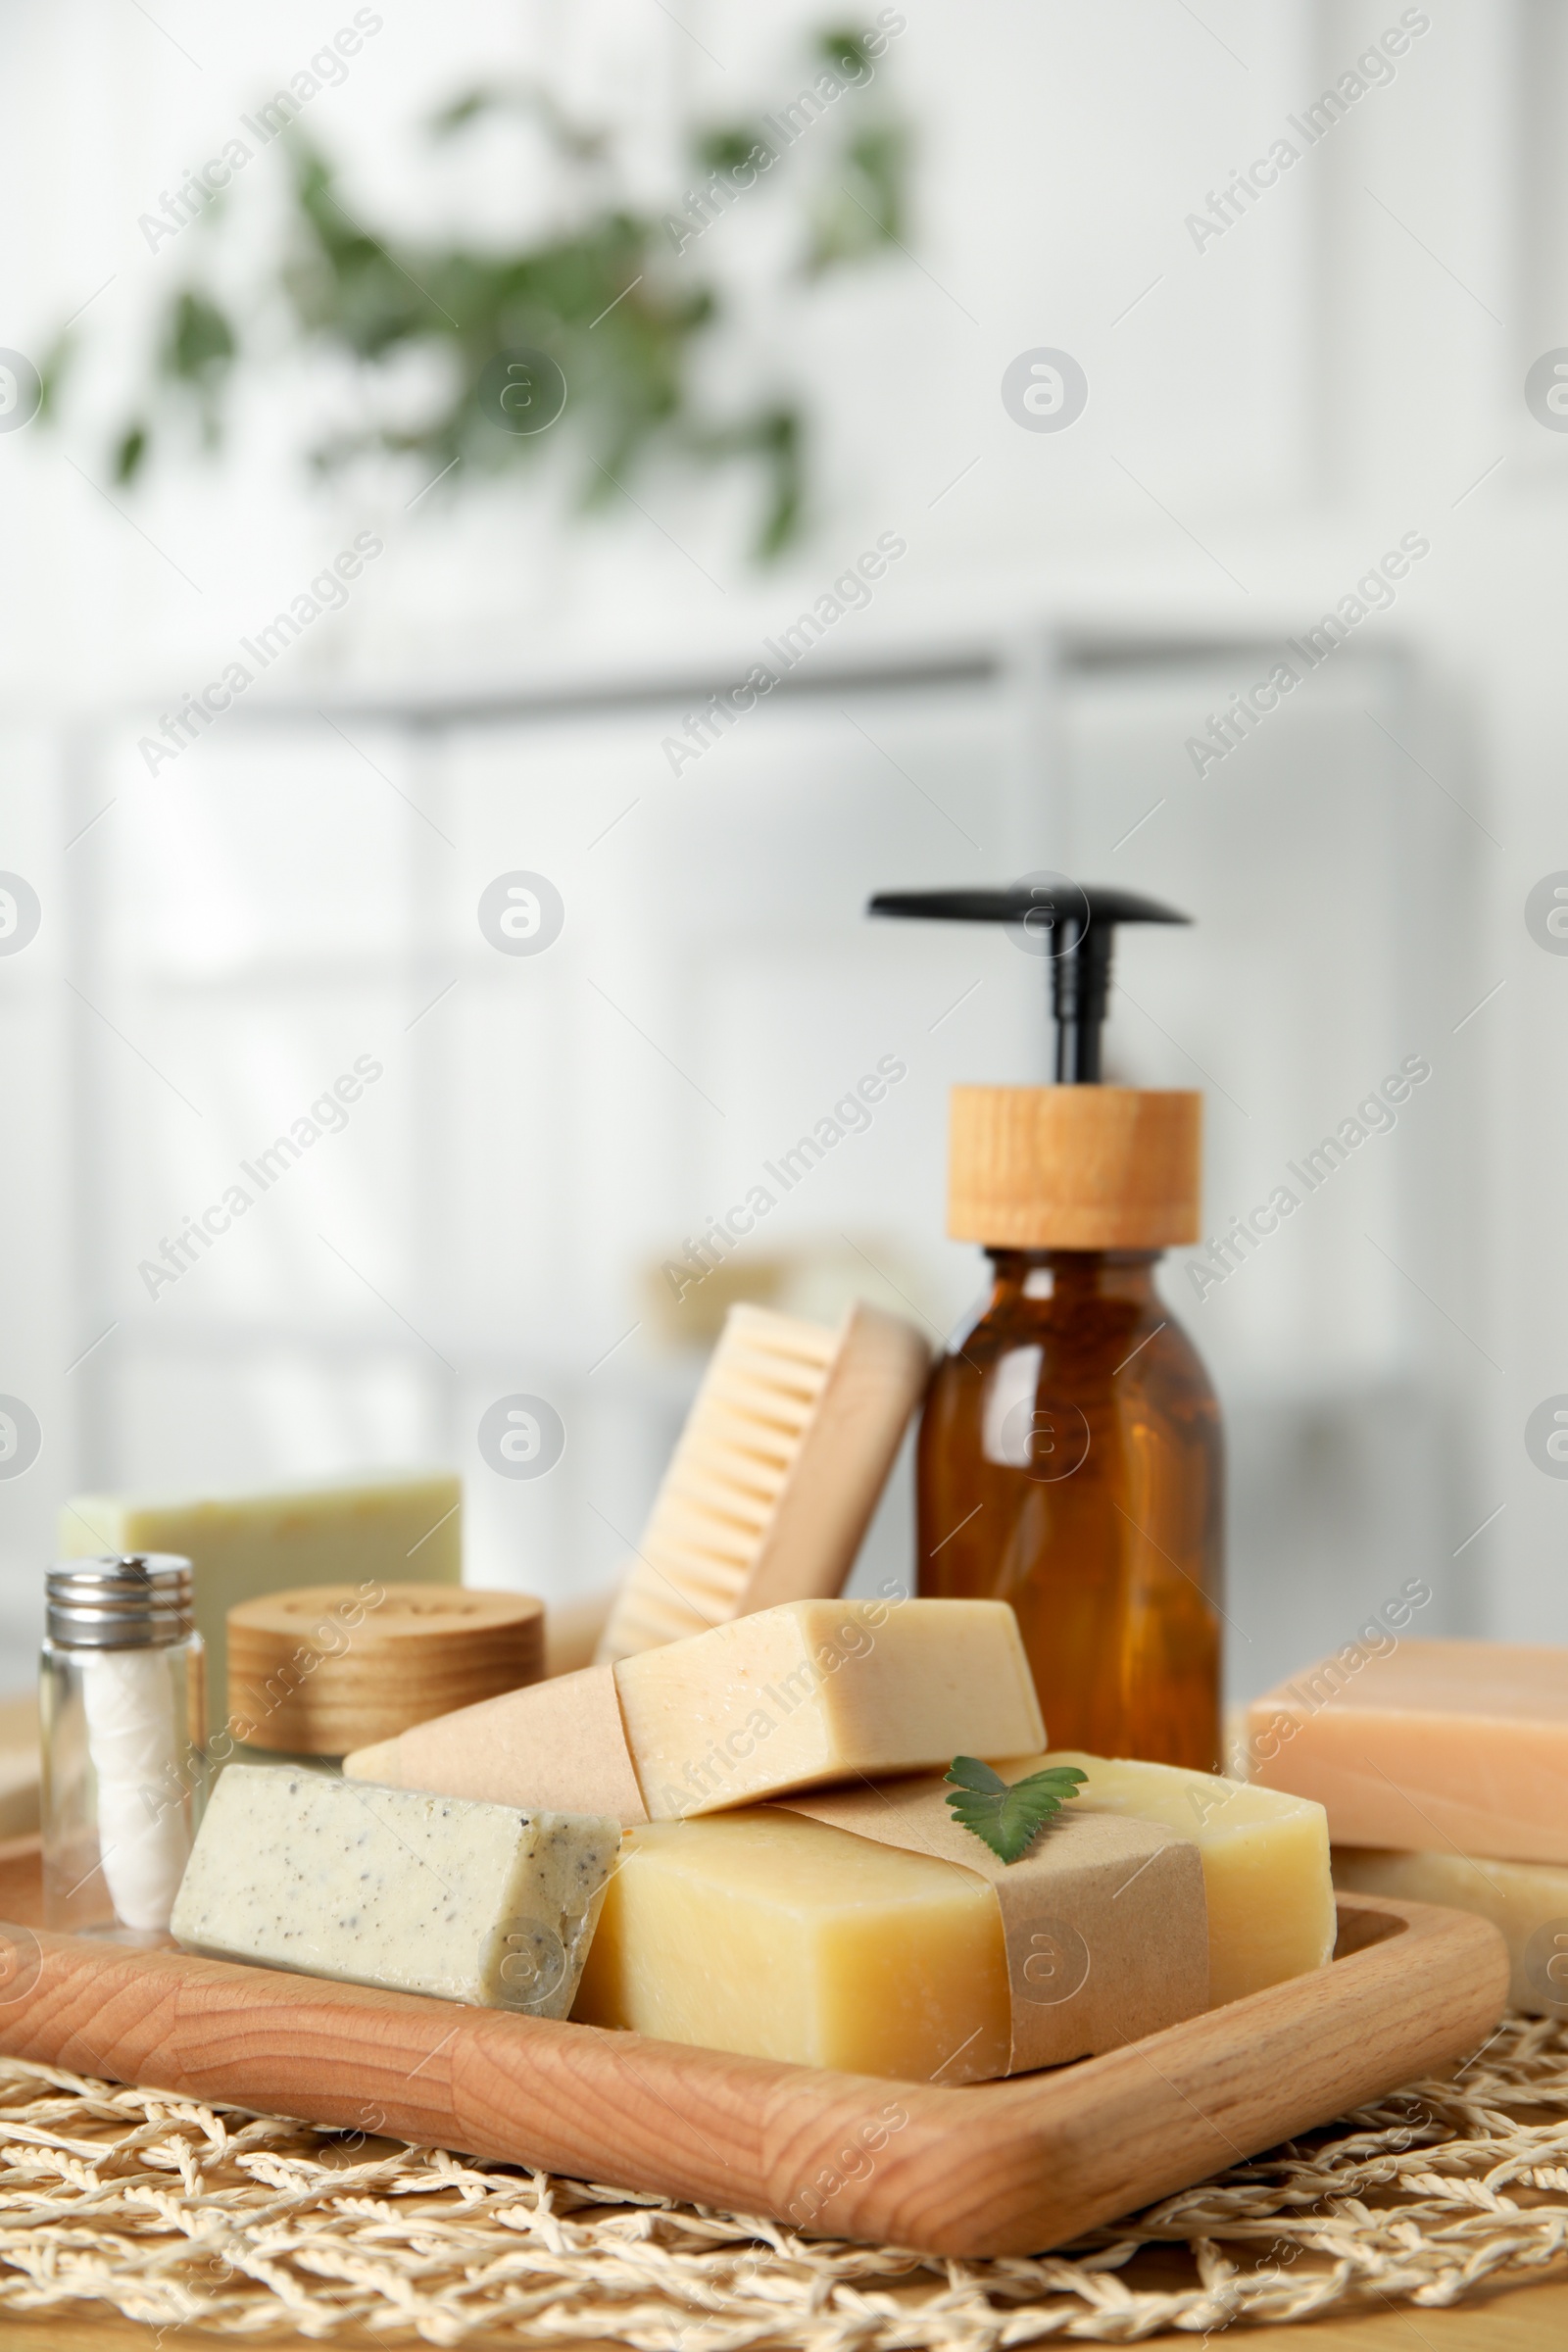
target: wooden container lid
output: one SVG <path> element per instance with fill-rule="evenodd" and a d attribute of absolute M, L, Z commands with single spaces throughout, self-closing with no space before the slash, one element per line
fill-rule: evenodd
<path fill-rule="evenodd" d="M 992 1248 L 1087 1250 L 1158 1249 L 1200 1240 L 1201 1095 L 1084 1085 L 1014 1088 L 959 1085 L 953 1090 L 950 1142 L 949 1233 Z"/>
<path fill-rule="evenodd" d="M 541 1679 L 544 1659 L 544 1607 L 533 1595 L 413 1583 L 373 1587 L 369 1595 L 358 1585 L 302 1587 L 240 1603 L 228 1611 L 228 1720 L 231 1736 L 250 1746 L 295 1754 L 336 1756 L 397 1736 L 414 1725 Z"/>

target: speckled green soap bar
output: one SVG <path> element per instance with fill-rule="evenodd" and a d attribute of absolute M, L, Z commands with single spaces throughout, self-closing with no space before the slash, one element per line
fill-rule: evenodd
<path fill-rule="evenodd" d="M 621 1836 L 613 1818 L 540 1811 L 342 1781 L 296 1768 L 232 1765 L 220 1774 L 172 1909 L 172 1931 L 182 1945 L 211 1954 L 473 2004 L 561 2019 L 569 2012 Z"/>

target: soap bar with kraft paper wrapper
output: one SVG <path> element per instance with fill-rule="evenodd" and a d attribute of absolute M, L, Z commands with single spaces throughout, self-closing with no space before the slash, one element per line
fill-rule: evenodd
<path fill-rule="evenodd" d="M 1217 2006 L 1326 1964 L 1333 1956 L 1337 1926 L 1326 1819 L 1320 1805 L 1253 1785 L 1154 1762 L 1106 1758 L 1065 1750 L 1007 1761 L 997 1768 L 1009 1783 L 1048 1766 L 1075 1766 L 1087 1776 L 1072 1808 L 1085 1814 L 1105 1812 L 1162 1823 L 1172 1833 L 1195 1841 L 1201 1862 L 1207 1897 L 1210 2005 Z"/>
<path fill-rule="evenodd" d="M 633 1828 L 610 1889 L 573 2013 L 577 2021 L 819 2068 L 951 2085 L 1019 2073 L 1110 2049 L 1197 2014 L 1207 2004 L 1208 1945 L 1201 1867 L 1195 1846 L 1154 1822 L 1062 1811 L 1010 1865 L 952 1817 L 943 1780 L 928 1776 L 828 1790 L 770 1805 Z"/>
<path fill-rule="evenodd" d="M 893 1598 L 794 1602 L 729 1621 L 701 1634 L 472 1705 L 348 1756 L 343 1770 L 351 1778 L 509 1803 L 612 1813 L 628 1824 L 705 1814 L 845 1779 L 944 1768 L 954 1755 L 1039 1745 L 1044 1736 L 1039 1707 L 1013 1611 L 1005 1601 Z"/>

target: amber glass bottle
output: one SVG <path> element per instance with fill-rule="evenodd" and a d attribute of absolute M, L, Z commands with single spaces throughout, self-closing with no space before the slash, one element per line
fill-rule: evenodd
<path fill-rule="evenodd" d="M 1004 888 L 885 893 L 871 902 L 872 912 L 911 919 L 1006 924 L 1015 946 L 1048 960 L 1056 1042 L 1054 1087 L 956 1086 L 952 1097 L 948 1233 L 986 1249 L 996 1272 L 992 1298 L 935 1373 L 919 1439 L 918 1587 L 926 1595 L 1005 1597 L 1017 1612 L 1053 1745 L 1213 1770 L 1219 1768 L 1223 1503 L 1222 1442 L 1216 1401 L 1196 1352 L 1159 1301 L 1152 1270 L 1164 1248 L 1197 1242 L 1201 1229 L 1201 1098 L 1194 1093 L 1103 1085 L 1101 1048 L 1117 925 L 1187 923 L 1184 913 L 1139 895 L 1040 872 Z"/>
<path fill-rule="evenodd" d="M 1154 1290 L 1155 1250 L 992 1250 L 992 1296 L 938 1368 L 918 1441 L 919 1591 L 927 1595 L 1005 1597 L 1016 1609 L 1053 1745 L 1219 1769 L 1223 1457 L 1218 1406 L 1200 1361 Z"/>

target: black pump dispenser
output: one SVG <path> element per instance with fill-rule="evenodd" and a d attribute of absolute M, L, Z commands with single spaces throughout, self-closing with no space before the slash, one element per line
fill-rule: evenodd
<path fill-rule="evenodd" d="M 1116 887 L 1078 884 L 1063 876 L 1028 877 L 1004 889 L 972 888 L 877 894 L 869 903 L 869 913 L 903 917 L 1006 923 L 1025 949 L 1050 959 L 1052 966 L 1052 1008 L 1056 1023 L 1055 1079 L 1062 1084 L 1099 1084 L 1102 1078 L 1101 1032 L 1106 1013 L 1115 925 L 1124 922 L 1190 923 L 1191 917 L 1150 899 Z"/>

